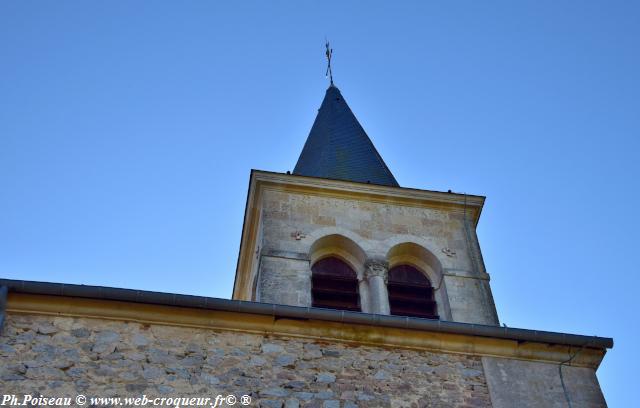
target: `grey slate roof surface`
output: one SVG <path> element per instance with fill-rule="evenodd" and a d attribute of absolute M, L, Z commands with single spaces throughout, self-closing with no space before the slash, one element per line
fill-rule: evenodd
<path fill-rule="evenodd" d="M 399 186 L 396 180 L 342 96 L 338 88 L 332 85 L 327 90 L 323 101 L 303 149 L 292 174 L 350 181 L 392 186 Z"/>

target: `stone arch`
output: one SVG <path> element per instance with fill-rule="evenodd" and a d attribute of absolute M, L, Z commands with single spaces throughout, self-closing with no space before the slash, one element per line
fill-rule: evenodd
<path fill-rule="evenodd" d="M 343 261 L 356 272 L 358 283 L 358 289 L 360 300 L 361 311 L 366 312 L 370 312 L 368 288 L 364 279 L 365 263 L 367 258 L 366 253 L 363 249 L 353 238 L 358 239 L 357 235 L 353 233 L 346 233 L 350 236 L 335 233 L 335 228 L 330 229 L 323 229 L 327 234 L 315 239 L 309 250 L 309 265 L 311 270 L 318 261 L 331 257 L 335 257 Z M 317 230 L 314 235 L 318 234 Z"/>
<path fill-rule="evenodd" d="M 429 280 L 434 289 L 435 300 L 441 318 L 447 320 L 451 320 L 451 313 L 444 278 L 444 271 L 441 263 L 437 256 L 426 248 L 414 242 L 401 242 L 391 247 L 388 251 L 386 256 L 390 270 L 396 266 L 405 265 L 409 265 L 413 267 L 424 274 Z"/>
<path fill-rule="evenodd" d="M 386 256 L 390 269 L 397 265 L 411 265 L 423 272 L 436 288 L 442 278 L 442 266 L 439 260 L 433 253 L 422 246 L 412 242 L 405 242 L 396 245 L 389 249 Z"/>
<path fill-rule="evenodd" d="M 365 251 L 352 239 L 340 234 L 329 234 L 315 240 L 309 250 L 310 267 L 320 260 L 329 257 L 336 257 L 347 263 L 356 273 L 360 280 L 363 276 L 366 257 Z"/>
<path fill-rule="evenodd" d="M 426 257 L 429 258 L 432 264 L 439 266 L 439 271 L 443 271 L 445 267 L 450 267 L 450 259 L 443 255 L 441 251 L 442 246 L 437 244 L 433 239 L 424 239 L 426 238 L 410 235 L 398 235 L 384 241 L 382 249 L 386 249 L 386 256 L 388 257 L 390 252 L 396 247 L 405 246 L 408 244 L 412 244 L 425 250 L 427 253 Z M 413 252 L 417 253 L 420 251 L 415 251 Z"/>

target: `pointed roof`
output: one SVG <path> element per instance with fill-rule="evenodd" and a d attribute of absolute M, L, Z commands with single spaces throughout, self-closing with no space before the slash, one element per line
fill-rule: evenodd
<path fill-rule="evenodd" d="M 332 85 L 327 89 L 323 102 L 292 174 L 360 182 L 392 186 L 399 186 L 396 180 L 342 96 L 338 88 Z"/>

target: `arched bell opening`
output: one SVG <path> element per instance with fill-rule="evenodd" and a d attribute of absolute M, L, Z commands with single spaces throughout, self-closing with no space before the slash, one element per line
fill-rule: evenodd
<path fill-rule="evenodd" d="M 390 314 L 395 315 L 426 318 L 433 319 L 439 319 L 433 286 L 425 274 L 420 271 L 416 268 L 410 265 L 397 265 L 389 270 L 387 287 L 389 299 Z"/>
<path fill-rule="evenodd" d="M 442 265 L 438 258 L 430 251 L 424 247 L 413 242 L 404 242 L 394 246 L 387 252 L 387 258 L 389 265 L 388 289 L 391 314 L 436 319 L 451 320 L 451 314 Z"/>
<path fill-rule="evenodd" d="M 312 269 L 312 282 L 311 286 L 312 296 L 312 306 L 316 307 L 342 310 L 357 311 L 361 311 L 357 274 L 348 264 L 339 258 L 330 256 L 322 259 L 313 264 Z"/>

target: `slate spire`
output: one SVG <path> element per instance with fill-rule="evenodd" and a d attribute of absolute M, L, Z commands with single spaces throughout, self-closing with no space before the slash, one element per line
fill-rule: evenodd
<path fill-rule="evenodd" d="M 391 186 L 399 186 L 396 180 L 342 96 L 338 88 L 332 84 L 327 90 L 323 101 L 305 144 L 292 174 L 343 180 Z"/>

